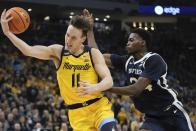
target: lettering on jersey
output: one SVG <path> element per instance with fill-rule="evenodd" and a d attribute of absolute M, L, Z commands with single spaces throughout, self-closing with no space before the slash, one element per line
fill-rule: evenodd
<path fill-rule="evenodd" d="M 90 59 L 89 56 L 83 56 L 84 62 L 89 62 Z"/>
<path fill-rule="evenodd" d="M 77 70 L 89 70 L 90 66 L 91 67 L 88 63 L 84 65 L 73 65 L 69 63 L 65 62 L 63 68 L 64 69 L 70 69 L 68 70 L 74 69 L 74 71 Z"/>
<path fill-rule="evenodd" d="M 145 89 L 149 91 L 152 91 L 152 85 L 150 83 Z"/>
<path fill-rule="evenodd" d="M 131 68 L 128 70 L 129 74 L 133 73 L 139 75 L 143 72 L 142 71 L 141 69 L 137 69 Z"/>

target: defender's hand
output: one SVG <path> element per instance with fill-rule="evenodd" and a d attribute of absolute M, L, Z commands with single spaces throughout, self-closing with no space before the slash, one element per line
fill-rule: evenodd
<path fill-rule="evenodd" d="M 80 96 L 82 96 L 90 94 L 97 91 L 97 84 L 91 84 L 88 82 L 84 81 L 80 81 L 80 83 L 79 81 L 80 87 L 77 88 L 77 94 L 78 92 Z"/>
<path fill-rule="evenodd" d="M 8 22 L 14 18 L 10 16 L 10 13 L 7 13 L 5 8 L 1 15 L 1 26 L 4 34 L 6 35 L 10 33 L 9 26 L 8 27 Z"/>
<path fill-rule="evenodd" d="M 91 27 L 91 31 L 93 29 L 94 21 L 93 14 L 88 11 L 89 10 L 85 9 L 83 11 L 83 15 L 89 22 Z"/>

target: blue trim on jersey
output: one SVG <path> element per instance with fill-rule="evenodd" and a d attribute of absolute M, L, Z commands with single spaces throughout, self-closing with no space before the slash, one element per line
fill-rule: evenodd
<path fill-rule="evenodd" d="M 107 123 L 112 122 L 116 122 L 116 120 L 112 117 L 108 118 L 103 119 L 99 126 L 99 129 L 100 131 L 103 126 L 104 125 Z"/>

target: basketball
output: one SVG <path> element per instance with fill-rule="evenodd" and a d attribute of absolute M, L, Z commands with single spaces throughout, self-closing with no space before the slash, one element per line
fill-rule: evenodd
<path fill-rule="evenodd" d="M 18 7 L 12 7 L 14 8 L 10 8 L 7 12 L 8 14 L 10 11 L 10 17 L 13 17 L 13 19 L 8 23 L 10 31 L 14 33 L 15 34 L 19 34 L 24 32 L 25 31 L 26 31 L 30 24 L 30 17 L 27 11 L 22 8 Z"/>

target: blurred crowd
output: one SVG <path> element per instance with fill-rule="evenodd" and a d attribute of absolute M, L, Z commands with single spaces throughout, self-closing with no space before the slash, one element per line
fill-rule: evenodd
<path fill-rule="evenodd" d="M 164 5 L 171 5 L 186 6 L 192 6 L 196 5 L 196 4 L 195 0 L 181 1 L 183 0 L 171 0 L 173 1 L 169 0 L 163 0 L 165 1 L 161 0 L 155 0 L 157 1 L 151 0 L 146 1 L 148 0 L 100 0 L 103 1 L 113 2 L 126 3 L 136 4 L 147 5 L 157 5 L 155 4 Z"/>
<path fill-rule="evenodd" d="M 0 101 L 0 131 L 67 131 L 71 131 L 71 129 L 67 115 L 67 110 L 64 105 L 62 98 L 60 96 L 56 79 L 55 68 L 54 64 L 50 61 L 42 61 L 24 56 L 10 42 L 1 32 L 0 45 Z M 196 87 L 196 71 L 194 67 L 196 67 L 195 55 L 196 40 L 193 36 L 194 33 L 178 29 L 176 30 L 168 30 L 164 29 L 158 30 L 158 29 L 153 32 L 153 42 L 149 49 L 162 55 L 168 64 L 169 68 L 169 72 L 168 77 L 170 86 L 179 92 L 179 99 L 183 101 L 185 107 L 188 112 L 195 127 L 196 127 Z M 113 104 L 113 110 L 118 123 L 118 127 L 120 131 L 137 131 L 142 123 L 144 115 L 136 110 L 129 96 L 122 96 L 106 93 L 106 94 L 110 99 Z M 64 34 L 66 30 L 66 21 L 60 21 L 57 25 L 49 22 L 34 22 L 29 31 L 19 36 L 30 44 L 37 44 L 48 45 L 56 43 L 64 44 Z M 124 55 L 126 54 L 125 47 L 129 33 L 124 30 L 118 30 L 117 26 L 111 25 L 106 25 L 102 23 L 95 23 L 95 36 L 98 44 L 102 52 L 109 52 Z M 125 84 L 125 76 L 123 72 L 114 69 L 111 70 L 115 86 L 121 86 Z"/>

